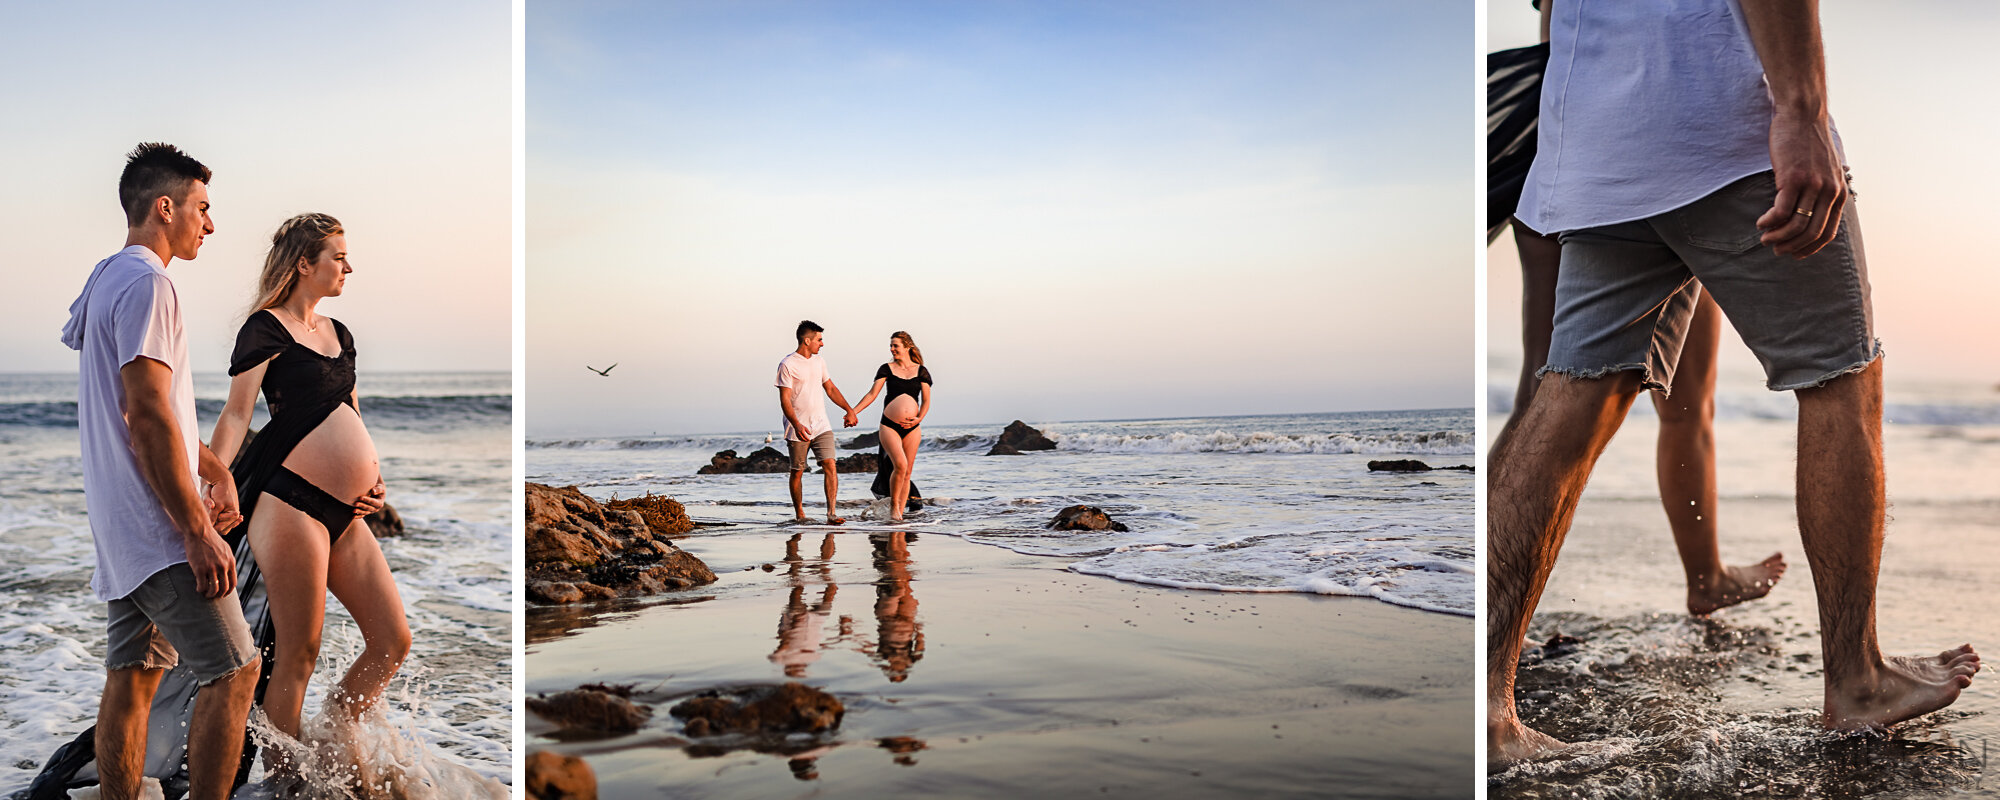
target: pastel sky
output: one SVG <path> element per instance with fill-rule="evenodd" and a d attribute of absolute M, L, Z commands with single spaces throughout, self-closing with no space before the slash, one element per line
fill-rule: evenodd
<path fill-rule="evenodd" d="M 2000 317 L 1992 310 L 2000 295 L 2000 259 L 1993 244 L 1990 188 L 2000 184 L 2000 158 L 1994 158 L 1994 142 L 2000 142 L 2000 107 L 1988 101 L 1997 77 L 1992 45 L 2000 39 L 2000 4 L 1932 1 L 1892 3 L 1824 3 L 1821 14 L 1829 77 L 1830 110 L 1839 128 L 1858 192 L 1878 335 L 1886 343 L 1888 379 L 1961 380 L 1988 386 L 2000 380 Z M 1519 263 L 1510 237 L 1504 235 L 1489 251 L 1488 337 L 1491 351 L 1513 365 L 1519 362 Z M 1490 6 L 1489 50 L 1523 46 L 1537 41 L 1536 12 L 1523 0 Z M 1761 375 L 1754 359 L 1732 332 L 1726 332 L 1721 365 L 1749 376 Z M 1513 374 L 1495 374 L 1488 383 L 1512 385 Z"/>
<path fill-rule="evenodd" d="M 777 426 L 775 368 L 802 317 L 825 325 L 833 380 L 853 399 L 864 393 L 894 330 L 912 332 L 938 381 L 935 422 L 966 423 L 1470 406 L 1472 400 L 1471 111 L 1474 107 L 1471 3 L 1312 2 L 937 2 L 531 3 L 528 12 L 528 422 L 530 436 L 761 430 Z M 584 370 L 619 363 L 609 379 Z"/>
<path fill-rule="evenodd" d="M 364 394 L 368 371 L 508 370 L 511 363 L 510 6 L 505 0 L 443 0 L 423 3 L 367 2 L 341 5 L 235 2 L 167 6 L 136 3 L 6 3 L 0 17 L 0 152 L 6 153 L 8 190 L 0 193 L 0 219 L 6 219 L 7 313 L 0 315 L 0 371 L 75 371 L 76 357 L 56 337 L 93 264 L 121 248 L 126 234 L 115 191 L 125 154 L 141 140 L 176 143 L 215 171 L 211 192 L 216 228 L 195 260 L 171 263 L 196 372 L 222 372 L 273 232 L 288 216 L 307 211 L 328 212 L 344 222 L 354 271 L 344 297 L 327 300 L 320 310 L 347 323 L 357 337 Z"/>

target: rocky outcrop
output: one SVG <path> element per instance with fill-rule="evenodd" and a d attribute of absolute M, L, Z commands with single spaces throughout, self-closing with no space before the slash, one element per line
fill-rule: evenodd
<path fill-rule="evenodd" d="M 1369 461 L 1367 466 L 1370 471 L 1401 472 L 1421 472 L 1437 470 L 1454 470 L 1471 472 L 1475 469 L 1469 465 L 1461 465 L 1438 467 L 1434 468 L 1419 460 L 1401 459 L 1397 460 L 1381 460 Z"/>
<path fill-rule="evenodd" d="M 856 450 L 876 449 L 880 447 L 879 432 L 867 432 L 859 435 L 854 439 L 840 445 L 841 449 Z"/>
<path fill-rule="evenodd" d="M 531 712 L 563 729 L 589 732 L 628 733 L 636 730 L 652 716 L 652 709 L 629 700 L 630 688 L 593 684 L 554 694 L 527 698 L 526 705 Z"/>
<path fill-rule="evenodd" d="M 403 535 L 405 531 L 404 523 L 398 512 L 391 506 L 385 503 L 384 507 L 379 511 L 364 517 L 364 521 L 377 539 Z"/>
<path fill-rule="evenodd" d="M 528 797 L 537 800 L 597 800 L 597 786 L 593 770 L 580 758 L 559 754 L 544 750 L 530 752 L 525 762 L 525 780 Z"/>
<path fill-rule="evenodd" d="M 670 709 L 670 715 L 686 721 L 685 733 L 693 737 L 710 736 L 733 733 L 817 733 L 836 729 L 844 715 L 844 706 L 838 698 L 821 690 L 794 681 L 776 686 L 760 686 L 729 693 L 711 691 L 679 703 Z"/>
<path fill-rule="evenodd" d="M 836 461 L 836 467 L 839 473 L 844 475 L 851 474 L 873 473 L 878 472 L 881 464 L 886 463 L 886 459 L 882 459 L 877 453 L 858 453 L 840 458 Z"/>
<path fill-rule="evenodd" d="M 1051 450 L 1056 448 L 1055 443 L 1040 432 L 1017 419 L 1009 424 L 1003 431 L 999 439 L 986 455 L 1018 455 L 1028 451 Z"/>
<path fill-rule="evenodd" d="M 787 454 L 766 445 L 744 457 L 739 457 L 734 449 L 718 452 L 712 457 L 710 465 L 701 467 L 696 474 L 789 473 L 791 461 Z"/>
<path fill-rule="evenodd" d="M 1095 531 L 1110 530 L 1120 532 L 1130 531 L 1127 526 L 1114 520 L 1102 508 L 1080 505 L 1063 508 L 1046 526 L 1053 530 L 1088 530 Z"/>
<path fill-rule="evenodd" d="M 629 501 L 624 509 L 607 508 L 574 487 L 557 488 L 531 483 L 526 485 L 526 586 L 529 599 L 541 603 L 563 603 L 653 594 L 713 582 L 717 578 L 698 558 L 674 546 L 667 537 L 683 534 L 694 527 L 674 500 L 650 497 Z M 649 516 L 671 526 L 663 531 L 648 524 Z"/>

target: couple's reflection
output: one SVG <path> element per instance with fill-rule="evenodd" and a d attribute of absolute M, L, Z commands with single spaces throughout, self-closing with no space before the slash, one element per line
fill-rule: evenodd
<path fill-rule="evenodd" d="M 840 616 L 834 638 L 826 639 L 827 620 L 832 614 L 838 586 L 832 573 L 837 534 L 827 533 L 820 542 L 817 559 L 808 561 L 800 553 L 804 533 L 789 537 L 784 558 L 790 587 L 788 602 L 779 622 L 778 646 L 768 659 L 782 667 L 787 678 L 805 678 L 809 666 L 819 660 L 823 650 L 855 640 L 852 616 Z M 913 665 L 923 657 L 924 643 L 922 625 L 917 618 L 918 603 L 913 593 L 909 545 L 917 536 L 909 532 L 869 533 L 872 565 L 876 568 L 874 616 L 876 620 L 875 641 L 860 643 L 856 649 L 879 667 L 892 683 L 905 681 Z M 817 601 L 807 601 L 816 588 Z"/>

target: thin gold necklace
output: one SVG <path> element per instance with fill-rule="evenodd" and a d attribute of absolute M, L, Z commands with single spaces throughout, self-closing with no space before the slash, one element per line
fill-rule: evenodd
<path fill-rule="evenodd" d="M 288 308 L 284 308 L 288 313 L 293 315 L 306 329 L 310 333 L 316 333 L 318 328 L 304 317 L 292 311 Z"/>

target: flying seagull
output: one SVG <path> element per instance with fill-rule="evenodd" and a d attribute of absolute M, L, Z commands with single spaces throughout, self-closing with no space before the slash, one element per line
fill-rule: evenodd
<path fill-rule="evenodd" d="M 586 365 L 586 369 L 594 372 L 602 376 L 608 377 L 609 372 L 617 366 L 617 362 L 602 370 L 599 370 L 593 367 Z"/>

